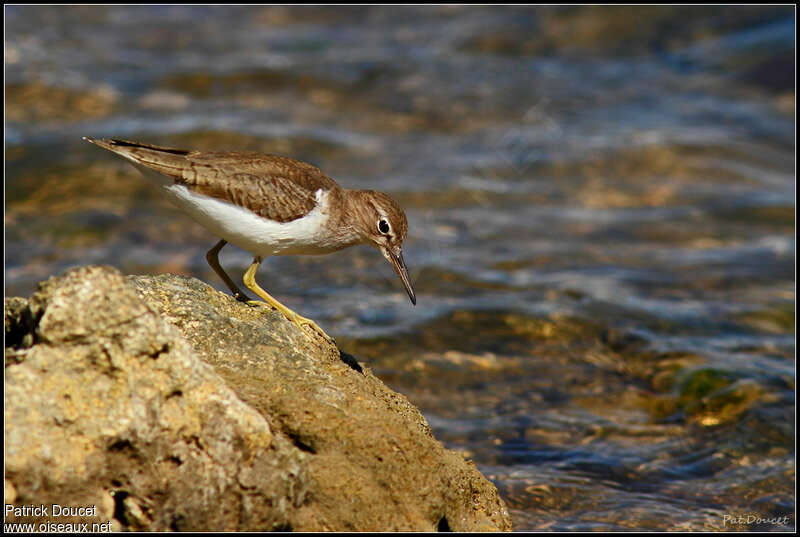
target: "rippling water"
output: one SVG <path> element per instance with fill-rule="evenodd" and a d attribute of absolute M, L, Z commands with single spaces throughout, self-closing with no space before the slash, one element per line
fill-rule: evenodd
<path fill-rule="evenodd" d="M 105 262 L 127 273 L 183 272 L 225 289 L 203 257 L 217 239 L 157 197 L 125 162 L 81 141 L 81 136 L 118 137 L 196 149 L 247 149 L 286 155 L 315 163 L 346 187 L 386 190 L 406 208 L 410 226 L 405 255 L 419 298 L 413 308 L 390 266 L 368 246 L 327 256 L 267 259 L 258 276 L 264 286 L 292 308 L 318 321 L 339 343 L 422 409 L 441 441 L 469 457 L 499 486 L 518 530 L 608 530 L 793 529 L 795 494 L 795 95 L 794 10 L 790 7 L 279 7 L 16 7 L 6 7 L 5 295 L 29 295 L 38 281 L 74 265 Z M 243 272 L 250 255 L 231 246 L 220 257 L 232 275 Z"/>

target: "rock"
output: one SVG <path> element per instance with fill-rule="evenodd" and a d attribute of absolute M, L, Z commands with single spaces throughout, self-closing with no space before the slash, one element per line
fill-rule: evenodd
<path fill-rule="evenodd" d="M 405 397 L 390 390 L 367 369 L 311 333 L 302 332 L 271 309 L 248 307 L 196 280 L 177 276 L 124 276 L 110 267 L 80 267 L 42 283 L 31 298 L 5 300 L 6 352 L 5 414 L 6 498 L 16 506 L 51 505 L 95 507 L 90 515 L 7 517 L 7 522 L 109 522 L 113 530 L 360 531 L 511 530 L 509 515 L 494 486 L 473 465 L 435 440 L 425 419 Z"/>

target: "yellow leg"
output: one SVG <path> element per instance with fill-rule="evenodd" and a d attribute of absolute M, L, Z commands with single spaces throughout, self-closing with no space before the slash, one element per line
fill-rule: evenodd
<path fill-rule="evenodd" d="M 243 276 L 243 281 L 246 286 L 269 305 L 281 312 L 286 318 L 297 326 L 302 329 L 302 326 L 309 326 L 332 344 L 335 344 L 332 338 L 327 335 L 314 321 L 301 316 L 279 302 L 260 287 L 255 280 L 255 274 L 259 265 L 262 261 L 262 257 L 255 257 L 253 262 Z M 263 305 L 264 303 L 256 301 L 248 301 L 247 303 L 251 305 Z"/>

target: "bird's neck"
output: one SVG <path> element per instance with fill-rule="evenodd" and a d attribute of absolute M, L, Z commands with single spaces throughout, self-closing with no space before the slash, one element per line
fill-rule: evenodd
<path fill-rule="evenodd" d="M 327 201 L 327 210 L 329 214 L 330 224 L 328 228 L 331 232 L 330 240 L 334 241 L 340 248 L 344 248 L 365 242 L 363 236 L 359 231 L 364 212 L 362 205 L 362 197 L 357 190 L 350 190 L 342 188 L 330 190 Z"/>

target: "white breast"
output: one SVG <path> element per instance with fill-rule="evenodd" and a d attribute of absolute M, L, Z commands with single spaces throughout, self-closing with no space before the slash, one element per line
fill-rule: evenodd
<path fill-rule="evenodd" d="M 164 176 L 142 166 L 135 166 L 173 203 L 214 234 L 258 256 L 308 254 L 323 254 L 338 250 L 344 245 L 328 239 L 326 226 L 329 216 L 329 209 L 328 205 L 329 193 L 320 189 L 316 193 L 316 207 L 302 218 L 283 223 L 264 218 L 234 204 L 191 191 L 184 185 L 176 184 Z"/>
<path fill-rule="evenodd" d="M 321 190 L 316 191 L 317 206 L 304 217 L 288 222 L 282 223 L 261 217 L 245 209 L 228 202 L 193 192 L 184 185 L 172 184 L 163 188 L 168 198 L 210 231 L 231 243 L 259 256 L 303 254 L 320 254 L 333 251 L 325 245 L 325 227 L 329 216 L 327 208 L 328 193 Z"/>

